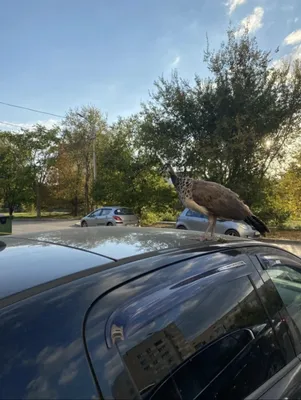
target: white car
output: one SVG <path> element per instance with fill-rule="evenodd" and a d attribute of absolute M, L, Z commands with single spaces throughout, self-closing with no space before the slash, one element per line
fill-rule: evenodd
<path fill-rule="evenodd" d="M 130 208 L 125 207 L 113 206 L 106 206 L 108 207 L 103 207 L 95 210 L 87 215 L 81 219 L 81 227 L 96 226 L 139 226 L 139 219 Z"/>

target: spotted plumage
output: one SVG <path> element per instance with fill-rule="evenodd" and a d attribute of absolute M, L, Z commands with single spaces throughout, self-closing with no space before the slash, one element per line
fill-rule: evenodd
<path fill-rule="evenodd" d="M 197 180 L 187 177 L 177 175 L 169 163 L 162 167 L 162 172 L 168 172 L 173 184 L 184 207 L 208 216 L 209 225 L 205 235 L 206 239 L 209 232 L 212 238 L 215 227 L 217 218 L 222 218 L 226 220 L 235 220 L 239 221 L 243 220 L 248 224 L 252 226 L 264 235 L 269 230 L 263 222 L 253 214 L 247 205 L 240 200 L 238 195 L 229 189 L 217 183 L 201 180 Z"/>

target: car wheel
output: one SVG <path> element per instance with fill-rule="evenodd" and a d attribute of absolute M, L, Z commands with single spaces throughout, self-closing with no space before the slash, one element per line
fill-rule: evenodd
<path fill-rule="evenodd" d="M 109 223 L 108 221 L 107 226 L 113 226 L 113 225 L 110 221 Z"/>
<path fill-rule="evenodd" d="M 82 221 L 81 223 L 81 227 L 88 227 L 88 225 L 86 221 Z"/>
<path fill-rule="evenodd" d="M 187 228 L 185 226 L 181 225 L 179 225 L 179 227 L 178 225 L 176 229 L 187 230 Z"/>
<path fill-rule="evenodd" d="M 234 229 L 230 229 L 226 231 L 225 234 L 227 235 L 239 237 L 240 236 L 239 232 Z"/>

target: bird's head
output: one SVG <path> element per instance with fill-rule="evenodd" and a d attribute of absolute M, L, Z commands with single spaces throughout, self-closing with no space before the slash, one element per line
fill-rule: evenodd
<path fill-rule="evenodd" d="M 164 163 L 159 170 L 160 175 L 165 176 L 163 177 L 168 177 L 172 174 L 175 174 L 173 169 L 170 163 L 168 162 L 166 163 Z"/>

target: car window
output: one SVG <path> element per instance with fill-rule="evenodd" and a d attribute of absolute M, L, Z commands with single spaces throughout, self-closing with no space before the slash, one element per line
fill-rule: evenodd
<path fill-rule="evenodd" d="M 289 314 L 293 320 L 299 332 L 301 332 L 301 263 L 299 265 L 295 258 L 290 258 L 290 256 L 284 253 L 275 254 L 275 252 L 272 253 L 260 254 L 259 258 L 268 275 L 275 286 Z"/>
<path fill-rule="evenodd" d="M 118 208 L 120 209 L 116 209 L 114 212 L 115 215 L 134 215 L 134 213 L 131 209 L 127 208 Z"/>
<path fill-rule="evenodd" d="M 207 218 L 204 214 L 198 213 L 194 211 L 190 210 L 188 210 L 186 214 L 186 216 L 190 217 L 199 218 Z"/>
<path fill-rule="evenodd" d="M 198 353 L 192 357 L 181 367 L 174 373 L 173 373 L 171 378 L 165 381 L 163 385 L 150 398 L 156 399 L 163 398 L 163 394 L 167 392 L 167 387 L 173 392 L 175 383 L 176 388 L 182 399 L 192 399 L 204 390 L 205 387 L 238 355 L 253 339 L 252 333 L 247 330 L 242 330 L 231 335 L 227 335 L 207 346 Z M 204 368 L 205 364 L 208 367 Z"/>
<path fill-rule="evenodd" d="M 104 216 L 109 215 L 110 214 L 112 210 L 110 209 L 103 209 L 101 215 Z"/>
<path fill-rule="evenodd" d="M 144 399 L 160 399 L 165 398 L 190 400 L 207 393 L 204 398 L 227 398 L 228 394 L 240 398 L 249 395 L 285 365 L 279 346 L 269 322 L 268 318 L 250 281 L 246 276 L 241 278 L 202 290 L 200 294 L 171 309 L 169 313 L 159 314 L 149 323 L 144 326 L 128 340 L 116 341 L 118 351 L 140 394 Z M 246 376 L 251 374 L 256 377 L 246 382 Z"/>
<path fill-rule="evenodd" d="M 95 211 L 90 214 L 89 213 L 89 218 L 92 218 L 97 217 L 101 215 L 101 211 L 103 210 L 97 210 Z"/>

